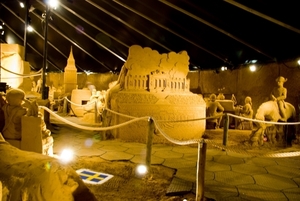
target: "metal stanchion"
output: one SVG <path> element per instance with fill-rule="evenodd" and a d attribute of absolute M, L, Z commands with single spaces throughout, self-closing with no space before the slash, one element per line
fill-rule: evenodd
<path fill-rule="evenodd" d="M 203 141 L 198 142 L 198 152 L 197 169 L 196 188 L 196 201 L 202 201 L 204 197 L 204 188 L 205 174 L 205 170 L 206 156 L 207 144 L 202 140 Z"/>
<path fill-rule="evenodd" d="M 146 165 L 148 169 L 149 172 L 151 165 L 151 158 L 152 146 L 154 130 L 155 129 L 154 122 L 152 118 L 149 118 L 148 129 L 149 127 L 148 132 L 147 142 L 146 157 Z"/>

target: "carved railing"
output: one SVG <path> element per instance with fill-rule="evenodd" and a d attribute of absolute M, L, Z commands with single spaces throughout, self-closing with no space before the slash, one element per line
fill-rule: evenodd
<path fill-rule="evenodd" d="M 178 77 L 172 78 L 166 77 L 166 74 L 160 73 L 161 74 L 155 73 L 148 75 L 127 75 L 125 79 L 125 86 L 124 86 L 126 90 L 147 90 L 151 92 L 189 92 L 190 84 L 190 80 L 186 78 L 182 78 Z"/>

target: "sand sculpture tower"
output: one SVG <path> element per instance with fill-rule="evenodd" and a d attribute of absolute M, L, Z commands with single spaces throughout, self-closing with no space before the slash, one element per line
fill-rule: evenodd
<path fill-rule="evenodd" d="M 77 69 L 75 65 L 75 61 L 72 50 L 72 46 L 71 49 L 69 57 L 67 61 L 67 64 L 64 71 L 64 85 L 65 93 L 71 93 L 73 89 L 76 89 L 77 83 Z"/>

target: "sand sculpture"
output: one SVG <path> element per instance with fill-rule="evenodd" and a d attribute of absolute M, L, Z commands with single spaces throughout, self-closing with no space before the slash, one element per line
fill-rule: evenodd
<path fill-rule="evenodd" d="M 19 89 L 10 89 L 6 95 L 6 101 L 4 101 L 2 107 L 5 123 L 3 128 L 2 133 L 6 141 L 18 148 L 29 151 L 32 151 L 45 154 L 46 155 L 53 155 L 53 139 L 51 135 L 51 131 L 47 128 L 42 115 L 39 111 L 36 101 L 29 101 L 25 99 L 25 92 Z"/>
<path fill-rule="evenodd" d="M 252 100 L 251 97 L 247 96 L 244 101 L 245 103 L 244 105 L 237 109 L 239 110 L 238 112 L 240 116 L 251 119 L 253 118 Z M 237 128 L 239 129 L 246 130 L 252 130 L 253 128 L 253 122 L 251 121 L 246 120 L 242 119 L 239 119 Z"/>
<path fill-rule="evenodd" d="M 67 64 L 64 70 L 64 93 L 71 93 L 73 89 L 76 89 L 77 83 L 77 69 L 75 65 L 75 60 L 73 55 L 72 46 L 71 48 L 68 60 L 67 59 Z"/>
<path fill-rule="evenodd" d="M 121 70 L 119 77 L 115 85 L 108 91 L 106 99 L 106 106 L 111 109 L 120 113 L 136 117 L 151 116 L 158 120 L 169 120 L 170 122 L 161 123 L 161 127 L 165 133 L 171 134 L 173 138 L 182 139 L 201 138 L 205 128 L 205 120 L 192 122 L 184 122 L 184 120 L 190 119 L 205 118 L 205 103 L 202 97 L 196 94 L 190 92 L 189 78 L 186 77 L 189 70 L 189 57 L 186 50 L 178 53 L 172 52 L 163 54 L 159 54 L 158 52 L 147 47 L 143 48 L 137 45 L 129 47 L 129 53 L 128 58 Z M 144 141 L 148 129 L 147 122 L 139 122 L 112 131 L 114 136 L 125 140 Z M 112 120 L 107 125 L 113 125 L 128 121 L 127 117 L 113 116 Z M 177 123 L 171 122 L 172 120 L 182 120 L 182 123 Z"/>
<path fill-rule="evenodd" d="M 282 121 L 280 122 L 292 121 L 292 122 L 296 120 L 296 112 L 295 107 L 291 104 L 285 101 L 287 93 L 287 89 L 283 87 L 283 83 L 288 80 L 281 76 L 276 79 L 278 86 L 274 88 L 271 94 L 271 100 L 263 103 L 259 107 L 255 116 L 255 119 L 265 121 L 271 121 L 275 122 Z M 283 143 L 285 137 L 284 128 L 282 125 L 278 125 L 262 123 L 257 123 L 257 129 L 253 131 L 250 137 L 250 140 L 253 146 L 262 145 L 264 142 L 264 138 L 265 134 L 270 144 L 274 144 L 278 142 Z M 291 132 L 290 133 L 286 133 L 288 140 L 289 144 L 294 138 L 295 133 Z"/>
<path fill-rule="evenodd" d="M 22 103 L 25 97 L 25 93 L 21 90 L 17 89 L 13 89 L 9 91 L 8 91 L 6 96 L 7 104 L 6 104 L 2 106 L 2 110 L 4 111 L 5 121 L 5 125 L 2 131 L 3 135 L 5 139 L 11 139 L 20 140 L 21 138 L 21 119 L 25 114 L 26 116 L 27 110 L 22 105 Z"/>
<path fill-rule="evenodd" d="M 94 196 L 85 185 L 77 173 L 70 167 L 61 163 L 58 159 L 36 153 L 20 150 L 12 146 L 8 143 L 0 139 L 0 180 L 2 183 L 2 195 L 0 199 L 15 201 L 23 200 L 40 201 L 89 201 L 97 201 Z"/>
<path fill-rule="evenodd" d="M 209 100 L 210 100 L 207 104 L 207 111 L 206 115 L 207 117 L 220 116 L 217 118 L 211 119 L 207 119 L 207 124 L 208 128 L 211 128 L 208 126 L 211 122 L 213 124 L 212 128 L 218 129 L 220 126 L 224 109 L 224 108 L 220 103 L 216 101 L 217 97 L 215 94 L 211 94 Z"/>
<path fill-rule="evenodd" d="M 100 91 L 96 91 L 96 89 L 95 88 L 92 92 L 92 94 L 89 101 L 88 101 L 86 105 L 83 106 L 84 112 L 82 120 L 85 122 L 92 123 L 98 123 L 102 121 L 102 112 L 105 105 L 105 97 L 106 91 L 104 90 Z"/>
<path fill-rule="evenodd" d="M 30 87 L 31 83 L 30 79 L 25 79 L 21 76 L 16 75 L 15 73 L 20 74 L 29 74 L 30 72 L 30 66 L 29 62 L 25 61 L 24 60 L 24 47 L 21 46 L 17 44 L 7 44 L 1 43 L 1 56 L 0 54 L 1 60 L 1 65 L 2 67 L 0 76 L 1 82 L 5 83 L 9 86 L 13 88 L 23 88 Z"/>

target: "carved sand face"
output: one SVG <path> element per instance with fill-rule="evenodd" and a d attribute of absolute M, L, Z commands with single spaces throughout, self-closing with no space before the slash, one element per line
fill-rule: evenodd
<path fill-rule="evenodd" d="M 277 85 L 280 87 L 283 87 L 284 82 L 282 81 L 277 81 Z"/>
<path fill-rule="evenodd" d="M 14 106 L 19 106 L 21 105 L 23 101 L 25 96 L 24 92 L 21 92 L 23 91 L 12 89 L 14 90 L 9 91 L 7 94 L 6 99 L 9 104 L 9 105 Z"/>

